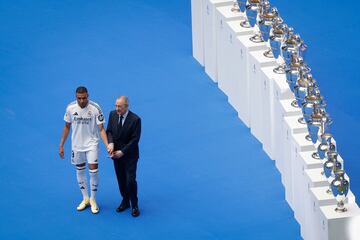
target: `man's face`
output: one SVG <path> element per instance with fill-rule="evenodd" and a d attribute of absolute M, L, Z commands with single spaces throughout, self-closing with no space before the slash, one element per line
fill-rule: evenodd
<path fill-rule="evenodd" d="M 82 108 L 85 108 L 88 103 L 88 93 L 76 93 L 76 97 L 78 105 Z"/>
<path fill-rule="evenodd" d="M 116 101 L 116 105 L 115 103 L 116 110 L 119 115 L 123 115 L 127 112 L 128 108 L 128 105 L 127 107 L 123 99 L 119 99 L 117 100 Z"/>

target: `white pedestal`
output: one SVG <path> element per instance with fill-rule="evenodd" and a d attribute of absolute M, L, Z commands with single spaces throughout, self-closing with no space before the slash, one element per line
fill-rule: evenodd
<path fill-rule="evenodd" d="M 234 60 L 234 51 L 233 53 L 234 46 L 233 41 L 237 34 L 233 30 L 227 23 L 229 21 L 239 20 L 239 26 L 234 29 L 234 30 L 239 32 L 239 35 L 253 32 L 252 29 L 245 29 L 240 27 L 240 21 L 244 21 L 245 17 L 242 13 L 230 11 L 234 7 L 231 5 L 227 5 L 229 6 L 218 7 L 216 11 L 217 25 L 217 64 L 218 74 L 217 76 L 218 86 L 229 98 L 229 93 L 231 86 L 231 82 L 232 76 L 230 72 L 233 69 L 229 68 L 235 65 Z"/>
<path fill-rule="evenodd" d="M 274 106 L 276 111 L 275 112 L 275 117 L 276 124 L 280 124 L 279 129 L 276 129 L 275 135 L 275 139 L 279 147 L 276 156 L 278 156 L 276 160 L 276 165 L 281 174 L 282 183 L 284 184 L 284 169 L 285 159 L 290 159 L 290 154 L 289 150 L 284 146 L 290 146 L 287 145 L 290 138 L 290 133 L 284 130 L 284 118 L 291 116 L 296 116 L 300 117 L 302 113 L 301 113 L 300 109 L 292 107 L 291 104 L 293 98 L 277 101 L 276 101 Z"/>
<path fill-rule="evenodd" d="M 265 46 L 265 50 L 254 51 L 250 53 L 249 61 L 249 65 L 248 72 L 249 70 L 250 93 L 250 111 L 251 133 L 263 144 L 264 130 L 263 122 L 264 124 L 263 118 L 268 118 L 269 120 L 270 116 L 265 116 L 264 106 L 263 105 L 263 101 L 265 89 L 263 78 L 261 76 L 262 73 L 261 70 L 262 67 L 276 66 L 276 62 L 274 58 L 268 58 L 264 56 L 264 53 L 267 48 Z M 271 99 L 267 99 L 268 102 Z M 261 43 L 264 45 L 266 43 Z"/>
<path fill-rule="evenodd" d="M 305 170 L 304 171 L 304 175 L 305 183 L 304 183 L 306 190 L 305 189 L 306 194 L 303 195 L 304 213 L 304 219 L 305 219 L 303 223 L 299 223 L 301 224 L 301 234 L 304 239 L 310 239 L 311 233 L 312 230 L 313 232 L 313 218 L 314 220 L 313 213 L 313 200 L 311 197 L 310 189 L 314 188 L 329 187 L 329 183 L 325 176 L 321 174 L 323 171 L 323 166 L 319 167 L 321 168 L 312 168 Z M 342 158 L 340 157 L 338 161 L 343 162 Z"/>
<path fill-rule="evenodd" d="M 239 75 L 235 78 L 236 84 L 236 94 L 234 94 L 234 100 L 230 99 L 231 100 L 230 104 L 235 108 L 238 113 L 239 117 L 244 123 L 248 128 L 251 125 L 250 120 L 250 81 L 252 81 L 252 76 L 249 75 L 249 67 L 250 69 L 249 60 L 249 56 L 251 52 L 261 50 L 261 49 L 265 50 L 266 48 L 265 44 L 261 43 L 255 43 L 249 40 L 250 35 L 246 35 L 242 36 L 238 36 L 234 42 L 235 46 L 240 52 L 240 58 L 238 58 L 237 68 Z"/>
<path fill-rule="evenodd" d="M 203 67 L 204 65 L 204 37 L 203 22 L 204 18 L 203 11 L 203 4 L 204 0 L 191 0 L 191 6 L 192 28 L 192 46 L 193 56 Z"/>
<path fill-rule="evenodd" d="M 358 206 L 354 203 L 346 205 L 348 211 L 344 213 L 338 213 L 334 211 L 335 206 L 333 205 L 320 207 L 320 231 L 318 239 L 323 240 L 360 240 L 360 211 Z"/>
<path fill-rule="evenodd" d="M 265 115 L 269 117 L 268 119 L 264 119 L 264 134 L 263 149 L 268 155 L 271 159 L 275 160 L 279 159 L 278 153 L 281 148 L 279 148 L 278 139 L 276 139 L 276 132 L 281 132 L 281 120 L 279 112 L 278 102 L 281 100 L 292 98 L 292 94 L 286 80 L 285 74 L 277 74 L 273 72 L 274 67 L 272 66 L 270 67 L 263 67 L 261 70 L 262 74 L 261 75 L 267 91 L 264 94 L 263 103 Z"/>
<path fill-rule="evenodd" d="M 237 94 L 240 94 L 238 89 L 236 81 L 241 77 L 241 70 L 239 67 L 239 63 L 241 60 L 241 50 L 238 44 L 236 38 L 238 36 L 251 36 L 253 32 L 252 28 L 244 28 L 239 25 L 243 20 L 242 16 L 239 20 L 234 20 L 224 23 L 223 28 L 219 34 L 218 49 L 218 83 L 219 87 L 228 97 L 229 102 L 232 106 Z"/>
<path fill-rule="evenodd" d="M 306 222 L 306 211 L 307 206 L 306 201 L 306 196 L 309 195 L 309 187 L 313 187 L 313 184 L 309 183 L 310 179 L 305 177 L 305 171 L 311 169 L 317 169 L 319 175 L 323 166 L 323 161 L 316 159 L 312 157 L 313 150 L 310 151 L 307 151 L 297 154 L 296 160 L 294 162 L 294 195 L 294 207 L 296 211 L 294 209 L 295 215 L 297 220 L 301 226 L 301 234 L 306 240 L 304 231 Z M 326 184 L 325 179 L 324 180 L 324 184 Z"/>
<path fill-rule="evenodd" d="M 291 177 L 292 187 L 290 191 L 286 191 L 286 193 L 290 194 L 290 198 L 292 198 L 294 214 L 296 219 L 300 224 L 303 223 L 305 218 L 304 213 L 304 207 L 303 196 L 308 192 L 306 188 L 305 181 L 303 174 L 303 167 L 305 167 L 305 162 L 299 157 L 301 153 L 305 153 L 310 151 L 313 152 L 315 151 L 315 147 L 313 143 L 305 138 L 308 133 L 302 133 L 298 134 L 292 134 L 292 147 L 291 164 L 290 164 L 292 172 L 291 173 Z M 321 166 L 321 163 L 319 163 L 315 166 Z"/>
<path fill-rule="evenodd" d="M 333 195 L 326 192 L 328 188 L 328 186 L 325 187 L 312 188 L 310 189 L 310 193 L 311 203 L 313 208 L 311 213 L 310 214 L 310 219 L 309 223 L 310 223 L 309 235 L 309 239 L 315 240 L 319 239 L 323 239 L 321 237 L 321 230 L 324 226 L 323 225 L 323 220 L 325 220 L 321 215 L 320 207 L 327 206 L 332 206 L 332 210 L 328 213 L 335 210 L 336 206 L 334 206 L 337 202 Z M 351 191 L 350 189 L 347 197 L 346 204 L 346 205 L 355 203 L 355 197 Z"/>
<path fill-rule="evenodd" d="M 216 43 L 217 39 L 216 8 L 219 7 L 233 4 L 233 0 L 203 0 L 203 7 L 204 19 L 203 23 L 204 35 L 204 61 L 205 71 L 214 82 L 217 82 L 217 45 Z"/>
<path fill-rule="evenodd" d="M 282 103 L 281 105 L 281 101 L 286 100 L 294 99 L 293 94 L 290 89 L 287 82 L 286 83 L 286 78 L 285 74 L 277 74 L 273 72 L 273 67 L 269 67 L 271 68 L 262 69 L 266 74 L 270 76 L 274 76 L 273 79 L 273 109 L 274 107 L 273 116 L 274 120 L 273 121 L 274 124 L 273 129 L 274 129 L 273 134 L 274 141 L 273 143 L 275 163 L 280 172 L 282 172 L 281 160 L 283 157 L 283 148 L 282 144 L 283 138 L 282 131 L 283 117 L 286 116 L 292 115 L 295 110 L 297 115 L 301 115 L 300 109 L 292 108 L 294 107 L 289 108 L 287 104 L 285 109 Z"/>

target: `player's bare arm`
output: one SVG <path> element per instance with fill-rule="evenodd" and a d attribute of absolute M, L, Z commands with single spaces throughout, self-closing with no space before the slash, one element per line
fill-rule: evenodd
<path fill-rule="evenodd" d="M 64 149 L 63 147 L 66 140 L 70 132 L 71 123 L 65 123 L 62 133 L 61 139 L 59 147 L 59 155 L 62 160 L 64 157 Z"/>

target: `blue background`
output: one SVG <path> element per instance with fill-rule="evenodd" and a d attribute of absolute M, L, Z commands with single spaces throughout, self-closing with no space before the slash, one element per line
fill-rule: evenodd
<path fill-rule="evenodd" d="M 262 149 L 261 145 L 250 133 L 227 102 L 226 97 L 207 76 L 201 66 L 191 56 L 191 22 L 190 1 L 168 0 L 146 1 L 109 1 L 30 1 L 0 1 L 0 139 L 1 143 L 0 166 L 1 205 L 0 239 L 97 239 L 101 237 L 107 239 L 209 239 L 300 239 L 299 226 L 293 217 L 293 213 L 285 201 L 279 173 Z M 358 106 L 359 92 L 359 23 L 358 4 L 344 5 L 337 1 L 273 1 L 283 17 L 305 40 L 309 47 L 307 60 L 328 103 L 328 110 L 334 119 L 333 130 L 340 153 L 345 160 L 346 170 L 351 179 L 351 188 L 356 196 L 360 196 L 358 142 L 360 110 Z M 106 156 L 103 145 L 100 159 L 100 185 L 97 199 L 101 209 L 99 215 L 92 215 L 89 210 L 79 213 L 74 210 L 81 198 L 74 170 L 70 163 L 70 139 L 66 142 L 66 160 L 60 160 L 57 153 L 63 122 L 63 115 L 67 104 L 74 99 L 74 90 L 79 85 L 86 85 L 90 93 L 90 98 L 101 105 L 105 114 L 114 108 L 115 96 L 128 94 L 132 110 L 142 117 L 143 127 L 138 175 L 141 216 L 135 220 L 128 212 L 119 214 L 114 211 L 120 201 L 111 161 Z"/>

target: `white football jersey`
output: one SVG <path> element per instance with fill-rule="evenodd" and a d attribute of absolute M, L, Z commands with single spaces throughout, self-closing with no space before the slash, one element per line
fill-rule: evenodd
<path fill-rule="evenodd" d="M 89 101 L 86 107 L 82 109 L 78 104 L 76 100 L 67 106 L 66 111 L 64 118 L 65 122 L 71 123 L 72 129 L 72 151 L 88 151 L 98 147 L 100 137 L 99 136 L 99 132 L 98 125 L 105 123 L 105 119 L 101 109 L 99 105 L 95 102 Z"/>

